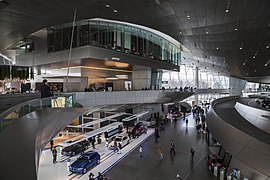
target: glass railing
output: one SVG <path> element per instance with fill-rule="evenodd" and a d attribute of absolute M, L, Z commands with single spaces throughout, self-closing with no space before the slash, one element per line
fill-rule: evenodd
<path fill-rule="evenodd" d="M 17 105 L 7 110 L 0 114 L 0 132 L 2 131 L 6 128 L 13 123 L 13 121 L 17 119 L 22 117 L 27 114 L 41 109 L 50 108 L 71 108 L 75 107 L 76 103 L 75 102 L 75 94 L 58 94 L 54 96 L 46 98 L 32 100 Z"/>

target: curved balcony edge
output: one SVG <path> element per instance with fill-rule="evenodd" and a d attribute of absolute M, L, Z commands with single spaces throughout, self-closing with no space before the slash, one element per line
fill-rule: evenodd
<path fill-rule="evenodd" d="M 218 114 L 215 109 L 217 104 L 223 103 L 231 100 L 240 98 L 239 96 L 230 97 L 222 98 L 216 100 L 212 102 L 211 107 L 207 115 L 207 124 L 208 128 L 212 135 L 232 156 L 232 160 L 229 167 L 230 172 L 234 168 L 240 169 L 241 173 L 248 177 L 252 179 L 266 179 L 270 177 L 270 169 L 269 171 L 270 163 L 270 144 L 263 142 L 244 132 L 227 122 L 221 117 Z"/>

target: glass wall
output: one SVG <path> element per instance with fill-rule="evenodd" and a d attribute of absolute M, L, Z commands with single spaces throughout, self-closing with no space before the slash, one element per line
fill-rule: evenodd
<path fill-rule="evenodd" d="M 162 75 L 162 79 L 166 84 L 161 85 L 166 88 L 185 87 L 195 87 L 195 81 L 196 83 L 195 77 L 196 69 L 192 67 L 184 65 L 180 65 L 180 72 L 165 71 Z M 228 89 L 229 87 L 229 77 L 215 74 L 211 73 L 213 72 L 203 71 L 199 70 L 199 88 L 202 89 L 206 89 L 210 88 L 215 89 Z"/>
<path fill-rule="evenodd" d="M 159 61 L 166 62 L 173 64 L 178 65 L 180 58 L 180 48 L 174 44 L 163 37 L 146 30 L 131 26 L 119 23 L 104 21 L 88 20 L 77 21 L 75 26 L 73 40 L 73 48 L 81 46 L 90 45 L 113 50 L 124 53 L 143 57 Z M 54 52 L 64 50 L 70 48 L 72 29 L 72 23 L 66 23 L 60 25 L 49 27 L 47 30 L 48 35 L 47 38 L 48 52 Z"/>
<path fill-rule="evenodd" d="M 213 72 L 205 71 L 199 71 L 199 87 L 203 89 L 211 88 L 214 89 L 228 89 L 229 87 L 229 77 L 224 76 L 215 74 L 211 73 Z"/>

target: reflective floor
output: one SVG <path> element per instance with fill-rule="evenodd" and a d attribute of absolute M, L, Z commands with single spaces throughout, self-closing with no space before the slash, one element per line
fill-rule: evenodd
<path fill-rule="evenodd" d="M 143 157 L 139 158 L 139 152 L 138 148 L 136 149 L 129 155 L 115 166 L 108 172 L 106 174 L 110 180 L 174 180 L 178 173 L 183 179 L 194 180 L 217 180 L 218 178 L 208 171 L 205 158 L 208 153 L 208 147 L 206 141 L 206 134 L 201 133 L 197 133 L 195 126 L 195 121 L 191 115 L 187 117 L 189 120 L 188 126 L 181 118 L 177 123 L 171 122 L 168 123 L 164 131 L 160 131 L 160 139 L 159 143 L 155 143 L 154 136 L 152 136 L 145 141 L 142 145 L 143 149 Z M 174 140 L 176 153 L 175 155 L 170 153 L 170 140 Z M 190 163 L 190 147 L 195 150 L 194 162 Z M 160 147 L 162 149 L 164 158 L 160 161 L 160 157 L 158 151 Z"/>

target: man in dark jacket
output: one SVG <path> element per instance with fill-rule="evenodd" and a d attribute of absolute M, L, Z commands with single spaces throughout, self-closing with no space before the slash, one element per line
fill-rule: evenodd
<path fill-rule="evenodd" d="M 50 91 L 50 87 L 48 85 L 48 81 L 45 79 L 44 79 L 42 84 L 40 88 L 41 95 L 41 99 L 42 98 L 50 97 L 51 95 Z"/>

